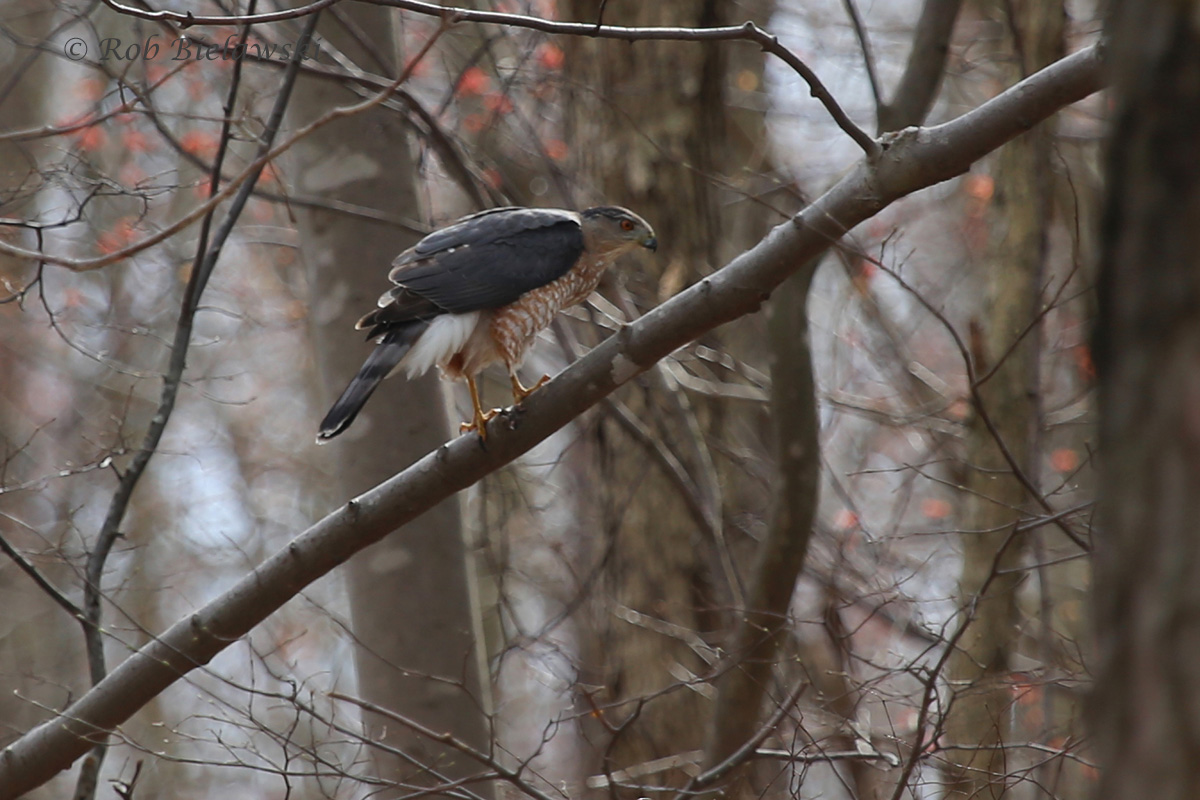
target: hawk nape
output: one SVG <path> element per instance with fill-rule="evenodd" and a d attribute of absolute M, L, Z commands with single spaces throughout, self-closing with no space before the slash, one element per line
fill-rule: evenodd
<path fill-rule="evenodd" d="M 508 369 L 516 404 L 549 378 L 528 389 L 520 383 L 516 373 L 536 335 L 548 326 L 558 311 L 584 300 L 596 287 L 606 269 L 621 255 L 639 246 L 655 251 L 657 243 L 653 229 L 639 216 L 621 207 L 601 206 L 578 212 L 557 209 L 499 208 L 469 216 L 430 234 L 395 259 L 388 277 L 396 285 L 356 325 L 378 344 L 321 423 L 317 443 L 323 443 L 346 430 L 383 378 L 402 368 L 410 379 L 423 374 L 436 364 L 446 377 L 467 380 L 474 409 L 473 421 L 461 427 L 486 436 L 485 424 L 496 413 L 483 411 L 474 377 L 489 364 L 502 360 Z"/>

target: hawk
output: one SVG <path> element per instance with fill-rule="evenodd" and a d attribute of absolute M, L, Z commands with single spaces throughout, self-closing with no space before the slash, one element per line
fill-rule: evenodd
<path fill-rule="evenodd" d="M 436 364 L 445 378 L 467 381 L 474 409 L 473 421 L 462 424 L 462 431 L 475 430 L 485 439 L 485 424 L 497 411 L 483 412 L 474 376 L 493 362 L 506 364 L 516 404 L 549 379 L 547 375 L 529 389 L 518 380 L 517 371 L 537 334 L 548 326 L 559 311 L 582 301 L 595 289 L 605 271 L 619 256 L 641 246 L 654 252 L 658 244 L 652 227 L 638 215 L 621 207 L 602 206 L 580 211 L 507 207 L 476 213 L 428 235 L 395 259 L 388 277 L 395 284 L 357 324 L 377 346 L 321 423 L 317 443 L 325 443 L 348 428 L 382 379 L 402 369 L 410 379 L 422 375 Z"/>

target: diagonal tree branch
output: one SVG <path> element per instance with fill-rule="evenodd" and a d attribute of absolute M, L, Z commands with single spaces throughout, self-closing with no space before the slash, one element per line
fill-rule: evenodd
<path fill-rule="evenodd" d="M 0 753 L 0 800 L 15 798 L 50 779 L 90 748 L 89 735 L 114 728 L 189 671 L 208 662 L 308 585 L 358 552 L 441 501 L 526 452 L 593 405 L 679 347 L 717 326 L 757 310 L 784 279 L 804 268 L 849 229 L 905 195 L 962 174 L 976 160 L 1060 109 L 1100 89 L 1103 80 L 1099 48 L 1093 47 L 1063 59 L 960 118 L 930 129 L 910 129 L 884 140 L 880 158 L 865 160 L 797 217 L 778 226 L 751 250 L 607 339 L 528 400 L 525 408 L 493 419 L 485 450 L 476 436 L 462 437 L 441 447 L 396 476 L 325 517 L 224 593 L 133 654 L 63 713 L 33 729 Z"/>

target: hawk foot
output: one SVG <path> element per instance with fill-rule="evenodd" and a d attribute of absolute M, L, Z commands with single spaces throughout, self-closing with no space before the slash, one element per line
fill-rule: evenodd
<path fill-rule="evenodd" d="M 514 404 L 520 404 L 524 399 L 551 380 L 551 376 L 545 374 L 531 387 L 527 388 L 522 385 L 518 377 L 515 374 L 510 376 L 514 400 Z"/>
<path fill-rule="evenodd" d="M 486 430 L 486 423 L 502 412 L 502 409 L 494 408 L 485 412 L 477 408 L 476 413 L 473 420 L 469 422 L 464 421 L 460 425 L 460 435 L 473 431 L 478 432 L 481 438 L 485 441 L 487 437 Z"/>

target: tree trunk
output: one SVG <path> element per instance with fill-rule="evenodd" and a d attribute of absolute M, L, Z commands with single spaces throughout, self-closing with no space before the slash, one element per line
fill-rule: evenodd
<path fill-rule="evenodd" d="M 758 176 L 768 171 L 762 103 L 762 53 L 754 49 L 680 42 L 628 43 L 577 38 L 565 41 L 567 86 L 586 87 L 568 98 L 567 135 L 589 201 L 627 205 L 647 217 L 656 228 L 661 248 L 656 258 L 642 260 L 625 283 L 648 306 L 675 293 L 757 240 L 772 220 L 770 212 L 746 198 L 763 194 Z M 696 525 L 675 488 L 619 426 L 602 423 L 600 468 L 609 494 L 597 503 L 613 544 L 606 571 L 614 603 L 650 618 L 718 638 L 733 617 L 727 613 L 738 595 L 726 549 L 720 492 L 742 494 L 735 507 L 761 509 L 767 505 L 760 488 L 735 467 L 712 458 L 707 442 L 722 438 L 727 412 L 717 404 L 692 407 L 690 399 L 672 394 L 660 373 L 619 399 L 684 463 L 718 524 L 718 541 Z M 637 710 L 637 719 L 618 734 L 604 766 L 616 770 L 703 747 L 711 704 L 699 693 L 681 685 L 681 676 L 705 674 L 709 667 L 693 648 L 626 613 L 618 618 L 610 610 L 601 613 L 600 633 L 607 668 L 602 680 L 616 708 L 609 721 L 617 725 Z M 563 10 L 564 18 L 593 22 L 619 25 L 714 26 L 769 19 L 771 2 L 731 3 L 700 0 L 667 3 L 573 0 Z M 648 780 L 677 786 L 686 776 L 676 770 L 654 775 Z M 756 409 L 738 423 L 753 430 L 763 427 Z"/>
<path fill-rule="evenodd" d="M 1037 336 L 1027 331 L 1036 317 L 1052 204 L 1052 127 L 1044 126 L 1011 142 L 999 152 L 994 169 L 994 193 L 987 221 L 989 236 L 983 261 L 983 307 L 969 325 L 975 377 L 980 380 L 973 417 L 968 430 L 965 482 L 968 490 L 961 540 L 963 562 L 959 594 L 974 616 L 947 668 L 954 696 L 946 726 L 948 742 L 974 749 L 950 750 L 946 778 L 949 798 L 997 798 L 1005 792 L 1006 755 L 1002 748 L 1008 737 L 1011 715 L 1010 655 L 1017 639 L 1017 593 L 1021 547 L 1014 530 L 1030 500 L 997 442 L 997 437 L 1023 472 L 1033 475 L 1031 452 L 1036 414 Z M 1004 82 L 1011 83 L 1062 57 L 1064 12 L 1061 2 L 1019 4 L 1011 19 L 1015 65 Z"/>
<path fill-rule="evenodd" d="M 1194 667 L 1200 660 L 1200 422 L 1200 174 L 1200 35 L 1194 3 L 1147 3 L 1115 2 L 1108 24 L 1116 116 L 1108 159 L 1108 197 L 1103 227 L 1097 348 L 1100 388 L 1103 516 L 1096 548 L 1096 605 L 1100 654 L 1093 705 L 1098 763 L 1102 765 L 1099 798 L 1153 797 L 1157 800 L 1182 800 L 1200 795 L 1200 700 Z"/>
<path fill-rule="evenodd" d="M 712 769 L 728 759 L 756 732 L 764 713 L 764 698 L 779 704 L 784 699 L 769 692 L 780 639 L 787 634 L 791 599 L 806 556 L 817 508 L 820 471 L 819 429 L 806 306 L 813 270 L 789 278 L 774 294 L 770 305 L 768 328 L 772 356 L 771 381 L 771 407 L 775 433 L 776 486 L 770 526 L 755 558 L 743 610 L 736 621 L 734 638 L 728 650 L 732 662 L 717 684 L 718 694 L 708 732 L 705 765 Z M 747 787 L 735 796 L 754 797 L 760 793 Z"/>
<path fill-rule="evenodd" d="M 346 574 L 355 634 L 361 643 L 356 660 L 361 697 L 486 749 L 489 734 L 482 708 L 488 708 L 486 671 L 476 646 L 477 619 L 457 498 L 448 500 L 351 561 Z M 389 285 L 385 279 L 393 257 L 416 240 L 414 233 L 320 210 L 297 211 L 304 250 L 311 271 L 312 311 L 318 375 L 329 400 L 339 393 L 371 350 L 353 324 Z M 417 194 L 417 171 L 406 126 L 394 111 L 376 110 L 327 126 L 298 146 L 293 170 L 301 191 L 370 207 L 417 221 L 425 216 Z M 380 387 L 351 429 L 314 455 L 335 479 L 337 503 L 362 492 L 404 468 L 452 436 L 442 386 L 433 374 L 415 382 L 396 377 Z M 391 722 L 367 719 L 370 737 L 402 750 L 448 777 L 460 777 L 472 769 L 463 759 Z M 394 52 L 391 11 L 365 6 L 342 6 L 338 14 L 352 20 L 377 55 L 389 58 Z M 356 98 L 340 86 L 309 79 L 300 82 L 292 111 L 297 124 Z M 394 69 L 393 63 L 378 65 L 331 15 L 322 21 L 322 32 L 367 69 Z M 394 780 L 415 770 L 398 759 L 380 757 L 381 775 Z M 316 419 L 310 429 L 296 434 L 315 437 Z"/>

